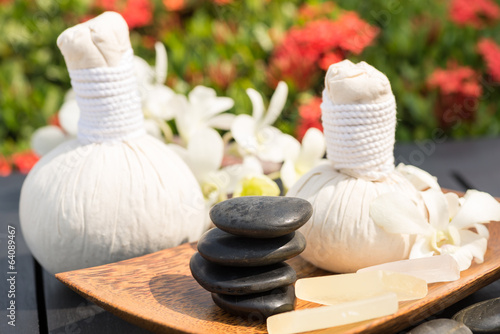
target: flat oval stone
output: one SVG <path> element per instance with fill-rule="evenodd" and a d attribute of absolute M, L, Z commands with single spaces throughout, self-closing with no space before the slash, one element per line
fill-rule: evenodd
<path fill-rule="evenodd" d="M 460 311 L 453 316 L 453 319 L 463 323 L 475 333 L 500 333 L 500 297 L 499 297 L 474 304 Z"/>
<path fill-rule="evenodd" d="M 288 234 L 299 228 L 308 221 L 312 214 L 313 209 L 311 204 L 306 200 L 300 198 L 276 196 L 245 196 L 230 199 L 217 204 L 210 210 L 210 216 L 214 224 L 222 230 L 232 234 L 237 235 L 258 238 L 272 238 Z"/>
<path fill-rule="evenodd" d="M 240 296 L 216 294 L 212 293 L 212 298 L 216 305 L 217 305 L 224 310 L 232 314 L 249 318 L 249 320 L 263 320 L 268 317 L 275 314 L 286 312 L 294 310 L 296 301 L 293 284 L 285 287 L 281 287 L 267 292 Z"/>
<path fill-rule="evenodd" d="M 460 322 L 450 319 L 436 319 L 424 323 L 414 328 L 406 334 L 433 334 L 437 333 L 456 334 L 472 334 L 472 332 L 467 326 Z"/>
<path fill-rule="evenodd" d="M 260 266 L 272 264 L 284 261 L 293 257 L 301 253 L 306 248 L 306 242 L 305 238 L 301 233 L 297 231 L 280 237 L 264 239 L 252 238 L 237 236 L 227 233 L 218 228 L 214 228 L 206 232 L 200 239 L 198 243 L 198 250 L 203 257 L 209 261 L 223 265 L 230 266 Z"/>
<path fill-rule="evenodd" d="M 195 253 L 190 260 L 190 266 L 191 272 L 196 281 L 205 289 L 211 292 L 234 295 L 239 295 L 255 293 L 267 291 L 283 286 L 293 284 L 297 278 L 294 269 L 286 263 L 279 263 L 268 266 L 258 267 L 231 267 L 221 266 L 210 262 L 204 259 L 199 253 Z"/>

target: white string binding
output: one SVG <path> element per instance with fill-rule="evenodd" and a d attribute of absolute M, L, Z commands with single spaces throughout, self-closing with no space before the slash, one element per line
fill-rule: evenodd
<path fill-rule="evenodd" d="M 322 113 L 322 119 L 327 149 L 327 157 L 332 163 L 335 169 L 339 170 L 343 173 L 354 177 L 366 179 L 372 181 L 382 180 L 394 170 L 394 157 L 393 152 L 395 140 L 396 114 L 396 105 L 394 96 L 381 103 L 371 104 L 356 104 L 334 105 L 324 89 L 323 94 L 323 101 L 321 105 Z"/>
<path fill-rule="evenodd" d="M 83 144 L 127 141 L 145 134 L 141 104 L 133 61 L 133 49 L 125 52 L 119 65 L 114 67 L 107 67 L 87 69 L 69 70 L 72 86 L 75 92 L 78 105 L 80 109 L 80 118 L 78 124 L 78 140 Z"/>

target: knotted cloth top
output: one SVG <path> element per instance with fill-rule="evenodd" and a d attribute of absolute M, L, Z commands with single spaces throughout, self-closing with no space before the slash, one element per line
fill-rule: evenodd
<path fill-rule="evenodd" d="M 327 149 L 327 157 L 332 163 L 334 168 L 348 175 L 373 181 L 383 180 L 390 173 L 394 170 L 394 157 L 393 152 L 395 140 L 396 112 L 396 104 L 387 77 L 366 63 L 354 64 L 347 60 L 331 66 L 325 79 L 325 88 L 323 92 L 322 119 Z"/>

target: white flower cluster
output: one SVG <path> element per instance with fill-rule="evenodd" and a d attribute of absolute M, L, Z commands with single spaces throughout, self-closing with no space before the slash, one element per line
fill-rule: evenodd
<path fill-rule="evenodd" d="M 144 125 L 149 134 L 165 142 L 182 157 L 197 178 L 206 200 L 207 208 L 229 196 L 262 195 L 279 195 L 280 190 L 273 178 L 281 177 L 285 189 L 289 189 L 302 175 L 321 162 L 325 152 L 325 142 L 322 132 L 313 128 L 308 130 L 301 144 L 293 137 L 272 126 L 280 115 L 285 105 L 288 93 L 288 86 L 283 82 L 279 83 L 266 111 L 262 96 L 255 90 L 250 88 L 246 91 L 253 105 L 252 115 L 224 113 L 234 106 L 234 101 L 228 97 L 218 97 L 214 89 L 203 86 L 197 86 L 186 96 L 176 93 L 164 84 L 167 74 L 167 54 L 164 45 L 156 42 L 156 63 L 153 69 L 143 58 L 135 57 L 138 82 L 140 89 L 145 120 Z M 36 130 L 32 137 L 31 144 L 34 151 L 42 156 L 64 141 L 75 138 L 77 134 L 79 114 L 79 109 L 72 91 L 70 90 L 58 114 L 60 126 L 49 125 Z M 179 136 L 175 138 L 168 122 L 174 123 Z M 226 131 L 223 138 L 216 129 Z"/>
<path fill-rule="evenodd" d="M 370 216 L 377 225 L 390 233 L 415 235 L 415 240 L 410 253 L 410 259 L 422 258 L 437 255 L 449 254 L 457 261 L 460 271 L 468 269 L 471 265 L 473 260 L 477 263 L 483 262 L 489 236 L 488 228 L 484 224 L 499 220 L 500 214 L 500 203 L 487 193 L 469 189 L 462 198 L 453 192 L 443 193 L 437 181 L 428 173 L 415 167 L 401 164 L 396 168 L 405 175 L 420 192 L 428 215 L 423 215 L 414 202 L 402 193 L 391 192 L 380 195 L 370 204 Z"/>

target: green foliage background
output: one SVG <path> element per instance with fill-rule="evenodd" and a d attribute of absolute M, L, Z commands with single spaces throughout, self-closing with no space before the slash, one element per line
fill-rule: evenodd
<path fill-rule="evenodd" d="M 297 17 L 298 7 L 305 3 L 316 4 L 325 1 L 243 0 L 220 6 L 208 0 L 189 0 L 185 9 L 179 12 L 168 12 L 160 0 L 155 0 L 152 24 L 131 31 L 131 38 L 136 54 L 153 63 L 155 59 L 151 41 L 160 40 L 166 45 L 169 57 L 169 72 L 167 84 L 178 93 L 186 93 L 196 85 L 201 84 L 215 88 L 219 95 L 231 96 L 235 101 L 234 113 L 251 113 L 251 104 L 244 90 L 252 86 L 269 98 L 274 90 L 267 82 L 267 65 L 277 39 L 293 26 L 303 24 Z M 426 80 L 436 68 L 443 67 L 451 60 L 473 68 L 482 74 L 483 93 L 475 121 L 471 123 L 459 123 L 447 131 L 451 137 L 498 135 L 500 131 L 500 116 L 497 112 L 500 101 L 500 87 L 491 81 L 486 72 L 483 61 L 476 51 L 476 43 L 482 37 L 490 37 L 499 42 L 499 23 L 480 29 L 458 26 L 450 21 L 448 11 L 449 1 L 413 0 L 409 1 L 359 0 L 337 0 L 336 4 L 343 9 L 356 11 L 367 22 L 381 29 L 379 36 L 361 55 L 349 58 L 354 61 L 364 60 L 388 75 L 398 103 L 397 140 L 413 140 L 431 137 L 438 124 L 433 114 L 438 92 L 428 90 Z M 99 13 L 90 0 L 20 0 L 9 2 L 0 0 L 0 113 L 0 154 L 8 154 L 29 147 L 29 138 L 34 129 L 47 124 L 48 119 L 57 112 L 70 85 L 64 61 L 56 45 L 57 36 L 65 29 Z M 310 96 L 319 96 L 324 85 L 321 79 L 306 92 L 298 92 L 292 85 L 285 112 L 277 124 L 284 132 L 293 133 L 296 126 L 298 105 Z M 207 69 L 220 63 L 235 64 L 235 78 L 228 86 L 221 86 L 211 80 Z"/>

